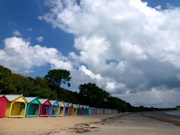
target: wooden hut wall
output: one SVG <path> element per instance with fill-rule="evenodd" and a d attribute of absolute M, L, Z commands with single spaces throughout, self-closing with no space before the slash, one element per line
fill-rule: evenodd
<path fill-rule="evenodd" d="M 1 96 L 0 97 L 0 118 L 4 117 L 5 115 L 6 107 L 8 103 L 8 99 L 3 95 Z"/>

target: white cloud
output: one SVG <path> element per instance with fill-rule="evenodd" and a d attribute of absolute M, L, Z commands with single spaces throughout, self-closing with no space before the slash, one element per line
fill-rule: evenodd
<path fill-rule="evenodd" d="M 36 40 L 39 42 L 42 42 L 43 41 L 43 37 L 41 36 L 37 37 L 36 36 Z"/>
<path fill-rule="evenodd" d="M 63 56 L 62 56 L 60 52 L 54 48 L 48 48 L 44 46 L 36 45 L 30 45 L 30 42 L 27 41 L 21 38 L 16 37 L 12 37 L 10 38 L 6 38 L 4 41 L 4 48 L 0 50 L 0 64 L 5 66 L 17 72 L 24 73 L 33 72 L 33 68 L 36 67 L 45 66 L 46 64 L 50 64 L 52 68 L 56 68 L 56 67 L 60 68 L 64 68 L 68 69 L 68 66 L 69 68 L 71 64 L 67 61 L 69 60 Z"/>
<path fill-rule="evenodd" d="M 12 34 L 15 36 L 21 36 L 21 33 L 17 30 L 15 30 Z"/>

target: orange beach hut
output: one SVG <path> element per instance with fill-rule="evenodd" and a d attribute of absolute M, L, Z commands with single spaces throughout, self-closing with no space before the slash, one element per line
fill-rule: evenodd
<path fill-rule="evenodd" d="M 8 103 L 8 99 L 4 96 L 6 95 L 0 95 L 0 118 L 1 118 L 5 116 L 6 107 Z"/>
<path fill-rule="evenodd" d="M 69 115 L 72 116 L 74 115 L 74 107 L 72 103 L 69 103 Z"/>
<path fill-rule="evenodd" d="M 8 100 L 8 104 L 7 104 L 5 113 L 5 117 L 25 117 L 27 105 L 28 101 L 22 96 L 24 95 L 5 95 Z"/>

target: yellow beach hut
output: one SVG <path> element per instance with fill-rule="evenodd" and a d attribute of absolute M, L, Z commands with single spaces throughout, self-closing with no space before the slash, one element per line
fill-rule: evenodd
<path fill-rule="evenodd" d="M 9 102 L 8 102 L 5 113 L 5 117 L 25 117 L 26 113 L 27 103 L 29 102 L 22 96 L 24 95 L 5 95 Z"/>
<path fill-rule="evenodd" d="M 75 104 L 73 104 L 74 110 L 74 114 L 72 115 L 76 116 L 77 114 L 77 105 Z"/>
<path fill-rule="evenodd" d="M 58 116 L 64 116 L 65 110 L 65 106 L 63 101 L 60 101 L 58 102 L 59 106 L 59 111 Z"/>

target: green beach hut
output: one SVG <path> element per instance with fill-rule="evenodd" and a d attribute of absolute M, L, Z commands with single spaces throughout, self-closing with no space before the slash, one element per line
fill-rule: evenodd
<path fill-rule="evenodd" d="M 28 102 L 26 112 L 26 117 L 39 117 L 39 113 L 41 104 L 37 97 L 25 97 L 25 98 Z"/>

